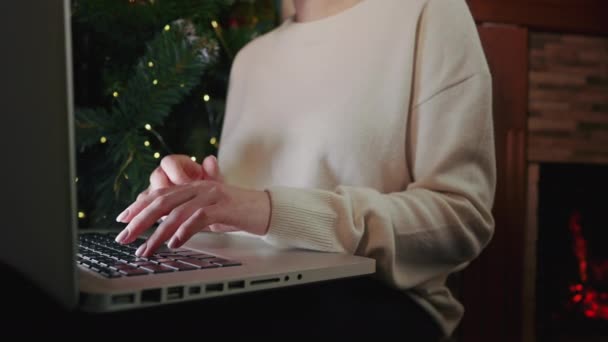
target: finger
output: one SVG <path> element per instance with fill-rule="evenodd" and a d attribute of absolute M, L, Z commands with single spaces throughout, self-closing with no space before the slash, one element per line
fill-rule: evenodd
<path fill-rule="evenodd" d="M 160 166 L 154 170 L 150 176 L 150 189 L 152 190 L 156 190 L 156 189 L 169 187 L 174 185 Z"/>
<path fill-rule="evenodd" d="M 135 253 L 138 256 L 146 257 L 152 254 L 166 241 L 173 236 L 177 229 L 187 220 L 193 215 L 197 208 L 189 203 L 191 202 L 186 202 L 173 210 L 151 236 L 147 239 L 145 243 L 141 245 Z"/>
<path fill-rule="evenodd" d="M 116 218 L 116 221 L 119 222 L 124 223 L 128 223 L 130 219 L 130 211 L 128 206 L 127 208 L 120 213 Z M 137 200 L 139 200 L 143 198 L 149 194 L 151 190 L 149 188 L 144 191 L 138 195 Z M 120 235 L 116 237 L 116 241 L 119 242 L 120 238 L 119 240 Z"/>
<path fill-rule="evenodd" d="M 170 155 L 163 158 L 161 162 L 161 167 L 171 182 L 177 185 L 186 184 L 196 180 L 202 179 L 203 174 L 200 166 L 195 162 L 191 160 L 188 156 L 182 155 Z"/>
<path fill-rule="evenodd" d="M 199 208 L 185 221 L 181 225 L 177 230 L 169 242 L 167 247 L 173 248 L 177 248 L 181 246 L 190 239 L 193 235 L 207 227 L 208 225 L 209 218 L 206 214 L 204 208 Z"/>
<path fill-rule="evenodd" d="M 203 160 L 202 167 L 208 179 L 217 181 L 222 182 L 223 178 L 221 174 L 219 169 L 219 165 L 217 160 L 216 157 L 211 155 L 207 157 Z"/>
<path fill-rule="evenodd" d="M 134 202 L 128 207 L 117 217 L 117 221 L 124 223 L 129 223 L 137 213 L 139 213 L 145 206 L 149 205 L 152 201 L 158 197 L 173 191 L 176 189 L 168 188 L 162 188 L 154 190 L 149 188 L 137 196 L 136 201 Z"/>
<path fill-rule="evenodd" d="M 157 192 L 164 190 L 164 189 L 153 191 L 148 197 L 134 203 L 129 209 L 130 215 L 134 215 L 125 229 L 126 233 L 122 237 L 122 243 L 129 243 L 135 240 L 141 234 L 150 227 L 163 216 L 169 214 L 173 209 L 195 197 L 195 189 L 190 187 L 182 188 L 170 188 L 175 190 L 162 195 L 155 196 Z"/>

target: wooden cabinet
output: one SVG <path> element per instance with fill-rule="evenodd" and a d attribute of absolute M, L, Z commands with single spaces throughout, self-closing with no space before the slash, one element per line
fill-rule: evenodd
<path fill-rule="evenodd" d="M 493 105 L 497 167 L 497 187 L 493 213 L 496 221 L 495 234 L 488 248 L 462 273 L 461 298 L 464 302 L 466 313 L 462 324 L 459 330 L 460 340 L 464 342 L 481 341 L 521 341 L 521 326 L 523 267 L 523 257 L 526 183 L 526 129 L 528 82 L 528 31 L 524 28 L 500 25 L 480 25 L 479 30 L 480 36 L 493 78 Z"/>
<path fill-rule="evenodd" d="M 608 1 L 602 0 L 467 0 L 475 19 L 479 22 L 490 22 L 524 26 L 531 30 L 544 31 L 556 31 L 572 33 L 608 34 Z"/>
<path fill-rule="evenodd" d="M 526 210 L 526 128 L 528 89 L 528 30 L 557 32 L 571 34 L 608 35 L 608 1 L 602 0 L 466 0 L 478 25 L 480 35 L 493 77 L 495 135 L 498 179 L 494 213 L 496 221 L 496 231 L 493 240 L 484 253 L 464 271 L 460 280 L 460 297 L 464 302 L 466 313 L 458 332 L 459 342 L 490 341 L 522 341 L 523 265 L 525 234 L 524 230 Z"/>

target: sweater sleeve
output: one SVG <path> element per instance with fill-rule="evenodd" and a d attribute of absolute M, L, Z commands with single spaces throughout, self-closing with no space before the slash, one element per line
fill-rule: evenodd
<path fill-rule="evenodd" d="M 421 18 L 418 57 L 425 56 L 427 63 L 417 63 L 415 86 L 407 127 L 406 157 L 413 181 L 401 192 L 381 193 L 371 188 L 350 186 L 338 186 L 332 191 L 283 187 L 269 187 L 272 209 L 269 231 L 264 239 L 270 243 L 286 247 L 295 247 L 322 251 L 351 253 L 375 258 L 380 275 L 398 288 L 410 288 L 463 267 L 480 253 L 492 237 L 494 224 L 491 212 L 495 186 L 495 164 L 491 101 L 491 78 L 486 68 L 482 67 L 471 73 L 463 72 L 462 63 L 446 63 L 447 56 L 441 52 L 433 54 L 428 50 L 444 43 L 434 40 L 432 21 Z M 474 24 L 464 27 L 456 26 L 449 35 L 457 35 L 465 31 L 470 37 Z M 475 46 L 477 55 L 471 57 L 485 63 L 480 46 Z M 430 72 L 431 68 L 439 73 L 440 81 Z"/>

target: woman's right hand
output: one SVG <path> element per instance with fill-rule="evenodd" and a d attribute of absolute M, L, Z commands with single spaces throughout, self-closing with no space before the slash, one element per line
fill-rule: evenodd
<path fill-rule="evenodd" d="M 147 191 L 151 191 L 163 188 L 186 184 L 199 180 L 211 180 L 219 182 L 224 182 L 220 172 L 217 160 L 214 156 L 207 156 L 200 165 L 193 161 L 187 155 L 168 155 L 161 160 L 160 166 L 153 171 L 150 177 L 150 185 Z"/>
<path fill-rule="evenodd" d="M 201 209 L 217 206 L 220 202 L 211 205 L 207 203 L 216 191 L 216 186 L 202 186 L 212 184 L 223 183 L 223 178 L 220 172 L 217 160 L 214 156 L 207 156 L 200 165 L 184 155 L 169 155 L 162 159 L 159 167 L 154 170 L 150 177 L 150 187 L 140 194 L 135 202 L 121 213 L 116 219 L 119 222 L 130 224 L 115 238 L 117 243 L 127 243 L 130 234 L 136 234 L 134 238 L 142 232 L 142 223 L 133 223 L 134 218 L 141 220 L 140 213 L 144 218 L 152 213 L 143 210 L 142 203 L 146 203 L 147 198 L 154 197 L 158 200 L 162 196 L 195 191 L 196 196 L 185 198 L 185 202 L 181 206 L 188 204 L 193 213 L 199 213 Z M 233 197 L 225 195 L 225 199 L 241 198 L 240 205 L 230 204 L 243 210 L 228 214 L 242 215 L 244 210 L 253 212 L 253 215 L 246 214 L 247 220 L 236 221 L 246 226 L 252 221 L 251 217 L 259 217 L 258 224 L 253 224 L 249 230 L 245 230 L 258 235 L 263 235 L 267 229 L 269 217 L 263 213 L 270 211 L 268 194 L 261 191 L 246 190 L 226 186 L 225 189 L 232 189 Z M 180 246 L 192 237 L 194 233 L 201 231 L 220 233 L 244 230 L 238 227 L 220 223 L 211 223 L 205 227 L 194 227 L 197 229 L 188 231 L 185 237 L 171 239 L 168 245 L 174 248 Z M 159 227 L 160 231 L 164 231 L 176 223 L 170 220 L 180 209 L 172 206 L 165 216 L 160 217 L 158 222 L 163 221 Z M 158 236 L 154 238 L 158 231 L 151 236 L 153 250 L 158 247 Z M 154 201 L 145 205 L 145 209 L 149 211 L 158 202 Z M 200 221 L 197 215 L 187 218 L 188 222 L 193 218 Z M 195 197 L 201 201 L 191 202 Z M 134 233 L 128 227 L 136 224 L 130 228 L 138 232 Z M 172 227 L 174 232 L 180 225 Z M 161 243 L 168 239 L 165 235 Z M 141 251 L 135 253 L 140 256 Z"/>
<path fill-rule="evenodd" d="M 162 159 L 160 165 L 154 170 L 150 176 L 150 186 L 140 194 L 140 197 L 146 195 L 155 190 L 172 187 L 178 185 L 182 185 L 201 180 L 211 180 L 223 183 L 223 178 L 220 172 L 216 157 L 212 156 L 207 156 L 200 165 L 192 160 L 187 155 L 168 155 Z M 124 220 L 129 213 L 123 212 L 116 219 L 116 221 L 125 223 Z M 229 229 L 217 229 L 219 231 L 230 231 Z"/>

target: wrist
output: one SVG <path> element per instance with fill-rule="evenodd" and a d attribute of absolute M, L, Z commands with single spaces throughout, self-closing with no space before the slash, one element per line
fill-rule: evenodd
<path fill-rule="evenodd" d="M 267 204 L 266 220 L 263 231 L 263 236 L 267 234 L 269 230 L 272 214 L 272 202 L 270 193 L 268 190 L 264 190 L 262 191 L 265 197 L 265 200 Z"/>
<path fill-rule="evenodd" d="M 254 217 L 257 217 L 255 230 L 253 233 L 257 235 L 263 236 L 267 234 L 270 225 L 271 207 L 270 195 L 267 191 L 261 190 L 263 191 L 256 191 L 256 201 Z"/>
<path fill-rule="evenodd" d="M 270 225 L 271 207 L 270 195 L 266 191 L 260 190 L 247 190 L 248 194 L 247 206 L 247 210 L 245 210 L 246 216 L 244 219 L 248 223 L 245 230 L 256 235 L 263 236 L 267 234 Z"/>

